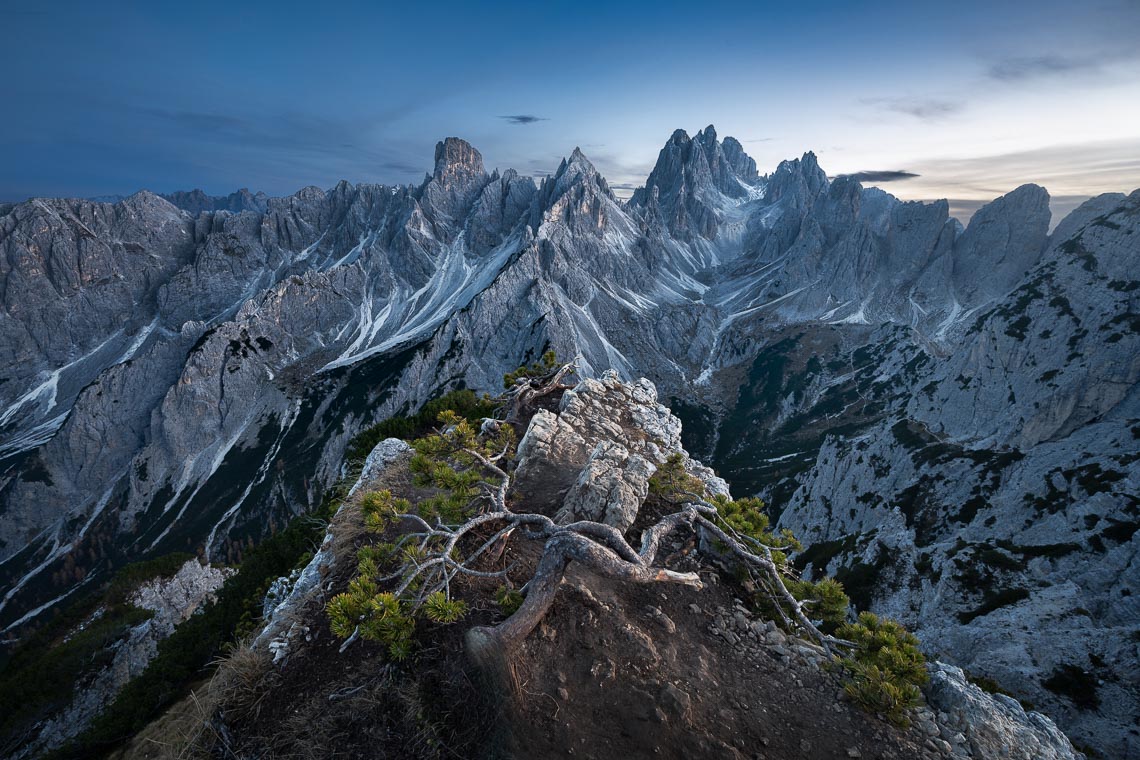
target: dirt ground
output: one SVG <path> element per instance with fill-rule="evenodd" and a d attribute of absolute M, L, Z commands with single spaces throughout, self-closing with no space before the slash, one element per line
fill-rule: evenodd
<path fill-rule="evenodd" d="M 579 576 L 580 587 L 567 584 L 551 615 L 526 644 L 518 669 L 522 693 L 509 720 L 511 757 L 638 758 L 911 758 L 924 756 L 920 738 L 900 731 L 845 701 L 836 677 L 763 644 L 743 640 L 735 644 L 707 631 L 721 609 L 733 611 L 733 598 L 726 587 L 713 585 L 705 589 L 617 586 L 597 577 Z"/>

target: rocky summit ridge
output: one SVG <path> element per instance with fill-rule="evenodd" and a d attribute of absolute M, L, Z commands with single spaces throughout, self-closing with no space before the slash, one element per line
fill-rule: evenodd
<path fill-rule="evenodd" d="M 224 563 L 246 541 L 317 505 L 339 475 L 345 446 L 361 428 L 458 386 L 494 391 L 505 373 L 551 349 L 590 376 L 648 377 L 684 423 L 685 445 L 740 493 L 761 494 L 808 546 L 798 561 L 809 575 L 827 568 L 869 607 L 905 621 L 939 656 L 1036 704 L 1081 743 L 1113 756 L 1138 749 L 1137 606 L 1138 440 L 1140 193 L 1098 195 L 1049 230 L 1048 192 L 1028 184 L 981 208 L 964 230 L 942 203 L 905 202 L 846 177 L 830 181 L 811 152 L 762 177 L 739 143 L 710 129 L 670 137 L 644 187 L 622 204 L 584 154 L 577 150 L 540 183 L 511 171 L 487 173 L 477 149 L 454 137 L 439 143 L 431 175 L 417 186 L 339 185 L 278 198 L 172 199 L 142 192 L 116 203 L 41 198 L 4 208 L 0 223 L 0 629 L 13 636 L 75 591 L 135 557 L 191 548 Z"/>
<path fill-rule="evenodd" d="M 838 675 L 821 646 L 788 633 L 757 614 L 741 588 L 714 572 L 703 572 L 709 585 L 699 590 L 685 585 L 624 583 L 580 567 L 564 580 L 554 607 L 510 659 L 515 687 L 499 692 L 475 686 L 454 633 L 471 622 L 423 630 L 423 651 L 411 667 L 395 668 L 375 643 L 345 643 L 330 633 L 325 612 L 328 601 L 344 591 L 356 566 L 364 495 L 382 489 L 415 501 L 422 496 L 408 472 L 413 450 L 401 439 L 378 442 L 311 561 L 271 590 L 267 620 L 252 642 L 221 665 L 218 676 L 194 695 L 214 727 L 196 748 L 216 746 L 221 735 L 227 752 L 242 757 L 311 752 L 333 741 L 344 756 L 441 756 L 440 743 L 463 757 L 611 757 L 840 758 L 1076 760 L 1081 756 L 1051 720 L 1004 695 L 991 695 L 968 682 L 961 669 L 939 662 L 930 663 L 930 683 L 912 724 L 902 728 L 871 717 L 841 695 Z M 626 534 L 651 505 L 645 480 L 674 455 L 708 490 L 728 496 L 727 485 L 685 451 L 679 438 L 680 420 L 658 401 L 655 386 L 644 378 L 625 383 L 609 370 L 599 379 L 585 378 L 530 416 L 519 444 L 510 499 L 516 509 L 552 515 L 561 525 L 590 519 Z M 528 563 L 526 546 L 512 546 L 504 557 L 511 568 Z M 222 685 L 239 676 L 248 686 L 238 696 Z M 687 553 L 684 538 L 665 545 L 674 557 Z M 465 583 L 462 593 L 476 608 L 479 591 Z M 263 706 L 255 713 L 240 708 L 251 701 Z M 151 731 L 168 731 L 163 718 Z"/>

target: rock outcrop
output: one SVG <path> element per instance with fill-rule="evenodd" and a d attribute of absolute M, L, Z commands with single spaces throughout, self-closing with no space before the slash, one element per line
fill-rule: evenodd
<path fill-rule="evenodd" d="M 1012 760 L 1076 760 L 1085 757 L 1074 750 L 1070 742 L 1051 720 L 1037 712 L 1028 712 L 1015 700 L 1001 694 L 989 694 L 967 681 L 961 668 L 934 662 L 930 667 L 931 680 L 926 692 L 930 706 L 945 718 L 943 725 L 951 727 L 951 738 L 961 737 L 955 746 L 968 746 L 970 756 L 981 758 L 1008 758 Z"/>
<path fill-rule="evenodd" d="M 511 655 L 511 673 L 527 688 L 501 704 L 485 692 L 464 692 L 455 685 L 438 696 L 445 703 L 421 708 L 417 730 L 464 743 L 448 748 L 465 756 L 546 757 L 570 746 L 585 756 L 863 757 L 1079 760 L 1080 756 L 1048 717 L 1026 712 L 1011 698 L 988 695 L 966 681 L 961 669 L 933 662 L 926 704 L 913 712 L 914 724 L 901 730 L 868 715 L 845 698 L 823 647 L 782 631 L 774 621 L 762 619 L 707 567 L 703 589 L 677 584 L 632 584 L 605 578 L 575 565 L 561 584 L 557 601 L 538 628 Z M 228 745 L 239 754 L 270 754 L 293 741 L 309 747 L 313 739 L 292 734 L 317 716 L 347 727 L 366 719 L 385 727 L 376 737 L 362 727 L 348 731 L 344 751 L 367 744 L 369 753 L 404 754 L 422 738 L 403 725 L 404 706 L 390 695 L 414 694 L 422 683 L 453 683 L 454 672 L 468 669 L 461 646 L 445 645 L 471 623 L 422 627 L 426 646 L 414 663 L 394 671 L 366 639 L 346 644 L 330 635 L 322 618 L 327 600 L 348 585 L 362 527 L 351 495 L 330 526 L 328 537 L 285 601 L 277 601 L 253 647 L 273 655 L 255 698 L 266 707 L 253 718 L 233 721 L 219 704 Z M 587 378 L 562 396 L 557 415 L 540 409 L 528 423 L 514 473 L 548 479 L 567 467 L 572 491 L 603 451 L 621 450 L 681 456 L 691 474 L 704 474 L 715 489 L 725 486 L 685 452 L 676 433 L 677 419 L 657 403 L 653 385 L 645 379 L 626 384 L 609 372 L 600 381 Z M 385 487 L 414 504 L 424 496 L 408 476 L 407 444 L 390 438 L 376 446 L 353 492 Z M 511 506 L 519 512 L 566 512 L 554 498 L 560 489 L 540 492 L 512 490 Z M 589 519 L 607 518 L 620 503 L 622 514 L 638 514 L 646 497 L 622 491 L 620 500 L 601 503 Z M 364 714 L 338 702 L 361 693 L 374 709 Z M 620 475 L 616 465 L 596 485 L 605 490 Z M 510 566 L 531 554 L 511 547 Z M 478 599 L 480 591 L 463 583 L 465 598 Z M 372 686 L 379 678 L 388 698 L 380 699 Z M 669 551 L 683 557 L 683 537 Z M 476 722 L 471 717 L 482 709 L 490 711 Z"/>
<path fill-rule="evenodd" d="M 727 484 L 706 467 L 688 457 L 681 443 L 681 422 L 658 402 L 656 388 L 644 377 L 631 384 L 623 383 L 615 371 L 607 371 L 599 381 L 588 377 L 562 396 L 558 414 L 539 408 L 518 447 L 519 466 L 514 483 L 515 493 L 535 509 L 556 511 L 556 521 L 566 523 L 581 519 L 602 522 L 625 531 L 631 526 L 648 492 L 649 479 L 670 454 L 680 454 L 688 471 L 702 481 L 711 493 L 729 494 Z"/>
<path fill-rule="evenodd" d="M 130 629 L 126 636 L 113 645 L 111 662 L 108 666 L 95 672 L 76 688 L 74 698 L 68 706 L 39 726 L 36 737 L 11 756 L 12 760 L 37 757 L 61 746 L 84 730 L 111 702 L 126 684 L 141 673 L 156 655 L 159 642 L 171 635 L 177 625 L 189 618 L 204 604 L 213 599 L 214 594 L 234 571 L 211 567 L 193 559 L 188 561 L 170 578 L 161 577 L 144 583 L 130 595 L 130 603 L 153 614 L 151 618 Z M 80 629 L 93 622 L 89 619 Z M 102 610 L 98 610 L 94 616 L 102 615 Z"/>

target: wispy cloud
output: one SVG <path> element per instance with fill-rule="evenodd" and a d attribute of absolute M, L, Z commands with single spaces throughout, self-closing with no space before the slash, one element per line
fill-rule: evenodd
<path fill-rule="evenodd" d="M 880 183 L 912 179 L 921 175 L 915 173 L 901 170 L 866 170 L 858 172 L 844 175 L 838 175 L 838 177 L 848 177 L 860 182 L 876 183 Z"/>
<path fill-rule="evenodd" d="M 771 137 L 762 137 L 760 138 L 753 138 L 741 140 L 742 143 L 755 143 L 770 142 L 775 140 L 777 138 Z"/>
<path fill-rule="evenodd" d="M 908 191 L 914 191 L 916 186 L 937 185 L 947 197 L 984 199 L 1005 193 L 1017 186 L 1029 182 L 1039 183 L 1057 195 L 1090 195 L 1107 190 L 1128 192 L 1140 185 L 1140 139 L 1066 144 L 1029 150 L 974 157 L 946 158 L 917 162 L 923 178 L 907 185 Z"/>
<path fill-rule="evenodd" d="M 891 98 L 867 98 L 862 100 L 863 104 L 888 111 L 905 114 L 924 120 L 934 120 L 949 116 L 961 111 L 965 105 L 962 101 L 945 99 L 904 96 Z"/>
<path fill-rule="evenodd" d="M 1038 183 L 1050 191 L 1055 223 L 1085 199 L 1103 192 L 1130 192 L 1140 186 L 1140 139 L 1078 144 L 1064 144 L 1031 150 L 981 156 L 915 160 L 921 176 L 892 188 L 891 192 L 905 199 L 918 200 L 948 198 L 952 215 L 966 221 L 981 205 L 1026 183 Z"/>
<path fill-rule="evenodd" d="M 1049 205 L 1051 213 L 1050 230 L 1054 229 L 1065 217 L 1092 196 L 1086 195 L 1061 195 L 1059 196 L 1051 196 Z M 948 198 L 949 215 L 956 218 L 966 226 L 978 210 L 992 201 L 984 200 Z"/>
<path fill-rule="evenodd" d="M 548 118 L 527 114 L 521 114 L 517 115 L 506 115 L 497 117 L 515 125 L 526 125 L 533 124 L 537 122 L 549 120 Z"/>
<path fill-rule="evenodd" d="M 1022 81 L 1028 79 L 1099 70 L 1101 64 L 1097 60 L 1086 58 L 1074 58 L 1055 55 L 1006 58 L 992 65 L 987 72 L 991 78 L 1002 81 Z"/>
<path fill-rule="evenodd" d="M 230 109 L 163 108 L 116 101 L 94 101 L 93 108 L 112 115 L 132 115 L 130 122 L 147 128 L 147 135 L 161 135 L 160 143 L 141 143 L 149 150 L 167 152 L 190 144 L 199 148 L 194 154 L 209 154 L 212 164 L 223 164 L 225 171 L 209 170 L 197 165 L 178 169 L 184 179 L 165 179 L 156 171 L 144 184 L 168 190 L 198 181 L 197 176 L 207 176 L 215 183 L 257 184 L 275 193 L 290 192 L 305 182 L 326 185 L 341 178 L 385 181 L 414 180 L 430 168 L 430 154 L 396 140 L 379 140 L 369 132 L 399 119 L 406 109 L 401 103 L 363 118 L 317 115 L 287 111 L 252 112 Z M 110 143 L 108 136 L 96 134 L 61 134 L 71 145 L 90 140 L 105 151 Z"/>

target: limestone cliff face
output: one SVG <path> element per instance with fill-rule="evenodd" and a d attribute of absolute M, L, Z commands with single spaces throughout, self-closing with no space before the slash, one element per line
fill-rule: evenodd
<path fill-rule="evenodd" d="M 1131 635 L 1136 619 L 1138 501 L 1137 431 L 1140 336 L 1132 331 L 1137 306 L 1134 275 L 1140 194 L 1091 200 L 1057 229 L 1046 248 L 1006 296 L 972 314 L 972 323 L 946 357 L 926 358 L 920 375 L 891 374 L 908 387 L 874 425 L 854 435 L 828 437 L 785 508 L 783 523 L 825 550 L 814 554 L 816 566 L 873 568 L 868 594 L 874 606 L 908 621 L 931 647 L 973 672 L 986 674 L 1055 715 L 1082 741 L 1116 755 L 1137 745 L 1128 717 L 1138 709 L 1136 644 Z M 1054 674 L 1084 673 L 1100 706 L 1074 703 Z"/>
<path fill-rule="evenodd" d="M 210 555 L 314 504 L 337 473 L 345 444 L 360 427 L 457 385 L 494 391 L 503 373 L 551 348 L 590 375 L 649 376 L 685 423 L 691 447 L 740 491 L 763 492 L 808 541 L 838 550 L 813 554 L 815 566 L 875 566 L 879 539 L 903 568 L 880 567 L 865 591 L 870 603 L 928 627 L 963 664 L 1012 681 L 1008 687 L 1066 711 L 1085 734 L 1126 731 L 1107 706 L 1114 688 L 1136 700 L 1126 680 L 1105 679 L 1101 710 L 1079 710 L 1040 684 L 1050 677 L 1061 637 L 1008 634 L 1021 643 L 951 648 L 1013 612 L 1056 629 L 1090 629 L 1088 652 L 1068 653 L 1091 674 L 1130 646 L 1106 643 L 1133 621 L 1136 439 L 1138 194 L 1102 196 L 1083 205 L 1050 234 L 1046 191 L 1027 185 L 981 209 L 964 231 L 942 203 L 906 203 L 846 178 L 830 181 L 810 153 L 761 178 L 737 142 L 708 130 L 670 138 L 645 189 L 624 205 L 579 150 L 539 184 L 512 171 L 487 174 L 477 150 L 454 137 L 439 143 L 432 174 L 419 186 L 339 185 L 282 198 L 220 202 L 175 198 L 197 216 L 146 192 L 116 204 L 37 200 L 7 208 L 0 219 L 0 477 L 0 621 L 5 628 L 67 591 L 72 580 L 49 580 L 68 555 L 99 540 L 119 562 L 140 553 L 203 544 Z M 987 586 L 956 565 L 977 553 L 998 563 Z M 608 471 L 637 452 L 606 451 L 593 466 Z M 1024 592 L 1027 597 L 964 621 L 957 618 Z"/>
<path fill-rule="evenodd" d="M 214 568 L 191 558 L 172 576 L 153 579 L 140 585 L 130 596 L 130 603 L 153 614 L 151 618 L 129 629 L 124 637 L 112 645 L 110 663 L 105 667 L 90 673 L 77 685 L 74 698 L 64 709 L 38 725 L 35 737 L 9 756 L 13 760 L 40 756 L 58 748 L 80 733 L 109 705 L 128 682 L 142 673 L 157 654 L 159 642 L 170 636 L 178 625 L 186 620 L 214 597 L 215 593 L 235 570 Z M 81 625 L 80 630 L 104 613 L 101 607 Z"/>

